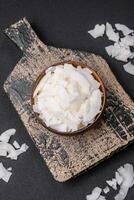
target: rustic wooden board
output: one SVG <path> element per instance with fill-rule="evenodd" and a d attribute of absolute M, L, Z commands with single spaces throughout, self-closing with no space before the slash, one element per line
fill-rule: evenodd
<path fill-rule="evenodd" d="M 134 103 L 125 92 L 114 76 L 105 60 L 99 56 L 89 53 L 67 49 L 63 49 L 47 46 L 41 42 L 26 19 L 23 19 L 6 29 L 5 32 L 13 42 L 14 41 L 23 52 L 23 56 L 19 62 L 16 65 L 13 71 L 9 76 L 4 85 L 4 89 L 8 94 L 13 104 L 20 116 L 28 132 L 35 143 L 47 165 L 56 180 L 62 182 L 67 180 L 85 170 L 94 166 L 114 153 L 127 145 L 134 140 Z M 83 135 L 69 137 L 56 135 L 47 130 L 42 126 L 38 122 L 35 118 L 32 110 L 30 101 L 32 84 L 40 73 L 48 66 L 64 60 L 71 60 L 80 61 L 87 64 L 92 68 L 96 70 L 103 80 L 107 90 L 107 101 L 104 113 L 99 123 Z"/>

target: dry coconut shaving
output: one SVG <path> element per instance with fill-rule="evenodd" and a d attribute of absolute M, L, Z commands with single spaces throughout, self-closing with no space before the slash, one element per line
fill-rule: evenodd
<path fill-rule="evenodd" d="M 106 35 L 108 39 L 109 40 L 115 43 L 114 44 L 106 47 L 105 48 L 105 49 L 108 55 L 117 60 L 124 62 L 129 62 L 125 65 L 123 65 L 123 67 L 125 70 L 127 72 L 132 75 L 134 75 L 134 65 L 130 62 L 127 61 L 132 61 L 134 57 L 134 30 L 130 29 L 125 25 L 117 23 L 115 24 L 115 28 L 109 23 L 107 22 L 105 26 L 104 24 L 100 25 L 96 24 L 95 28 L 87 32 L 94 38 L 96 38 L 104 35 L 104 31 L 103 33 L 103 35 L 101 31 L 103 26 L 103 30 L 105 30 Z M 122 36 L 123 34 L 125 36 Z M 122 32 L 122 35 L 121 34 Z"/>
<path fill-rule="evenodd" d="M 119 190 L 115 197 L 113 198 L 116 200 L 124 200 L 126 197 L 129 190 L 134 184 L 134 169 L 132 164 L 126 163 L 128 164 L 125 164 L 119 168 L 117 170 L 115 173 L 115 177 L 110 180 L 106 181 L 106 182 L 109 186 L 109 187 L 107 186 L 103 189 L 99 187 L 95 187 L 90 194 L 86 196 L 86 200 L 106 200 L 106 197 L 101 194 L 104 193 L 105 195 L 110 192 L 110 187 L 115 190 L 117 190 L 117 185 L 119 189 Z"/>
<path fill-rule="evenodd" d="M 3 132 L 0 136 L 0 156 L 5 156 L 3 157 L 9 158 L 15 160 L 17 160 L 18 156 L 23 153 L 28 149 L 28 147 L 25 143 L 20 146 L 18 142 L 15 140 L 13 143 L 13 145 L 9 143 L 9 141 L 12 135 L 14 135 L 16 131 L 15 129 L 8 129 L 7 131 Z M 12 174 L 12 168 L 10 167 L 6 169 L 2 163 L 0 163 L 0 179 L 2 179 L 6 182 L 8 182 Z"/>

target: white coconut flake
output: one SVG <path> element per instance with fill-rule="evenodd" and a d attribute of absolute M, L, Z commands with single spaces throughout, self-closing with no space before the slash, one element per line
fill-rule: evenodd
<path fill-rule="evenodd" d="M 115 26 L 116 30 L 113 28 L 111 24 L 107 22 L 105 28 L 108 39 L 116 43 L 113 43 L 115 44 L 105 47 L 105 49 L 108 55 L 117 60 L 124 62 L 128 62 L 128 58 L 130 60 L 134 58 L 134 53 L 133 49 L 134 45 L 134 30 L 129 29 L 127 26 L 119 23 L 116 23 Z M 134 75 L 133 64 L 132 65 L 129 61 L 128 65 L 124 65 L 125 71 L 133 75 Z M 98 35 L 97 34 L 99 31 L 96 34 L 96 30 L 95 29 L 98 24 L 97 24 L 93 30 L 90 30 L 89 32 L 95 39 Z M 120 37 L 119 32 L 115 32 L 117 31 L 121 31 L 123 33 L 124 37 L 122 38 Z M 102 34 L 101 36 L 103 36 Z"/>
<path fill-rule="evenodd" d="M 104 193 L 106 194 L 110 192 L 110 189 L 107 185 L 103 190 Z"/>
<path fill-rule="evenodd" d="M 6 182 L 8 182 L 12 174 L 12 172 L 8 171 L 6 171 L 4 176 L 1 178 Z"/>
<path fill-rule="evenodd" d="M 128 164 L 125 164 L 123 168 L 122 166 L 117 170 L 119 173 L 121 177 L 122 175 L 123 180 L 120 186 L 120 188 L 119 193 L 115 196 L 115 200 L 124 200 L 126 198 L 129 188 L 131 188 L 133 184 L 134 178 L 134 170 L 132 165 L 127 163 Z"/>
<path fill-rule="evenodd" d="M 5 170 L 6 170 L 3 165 L 4 164 L 0 163 L 0 179 L 2 179 L 2 178 L 5 174 Z"/>
<path fill-rule="evenodd" d="M 117 190 L 117 182 L 115 178 L 111 179 L 113 180 L 107 180 L 106 183 L 115 190 Z"/>
<path fill-rule="evenodd" d="M 105 49 L 108 55 L 112 57 L 114 57 L 116 55 L 114 51 L 114 45 L 110 45 L 110 46 L 105 47 Z"/>
<path fill-rule="evenodd" d="M 12 174 L 13 173 L 9 171 L 2 165 L 4 164 L 0 163 L 0 179 L 2 179 L 6 182 L 8 182 Z"/>
<path fill-rule="evenodd" d="M 131 52 L 131 56 L 130 59 L 133 59 L 134 57 L 134 52 Z"/>
<path fill-rule="evenodd" d="M 20 149 L 16 150 L 17 155 L 19 155 L 25 152 L 26 152 L 29 147 L 28 147 L 25 143 L 21 145 Z"/>
<path fill-rule="evenodd" d="M 17 160 L 17 155 L 16 151 L 12 145 L 8 143 L 4 142 L 0 142 L 0 151 L 4 151 L 3 152 L 5 151 L 6 155 L 7 158 L 11 158 L 12 159 Z"/>
<path fill-rule="evenodd" d="M 130 49 L 131 48 L 128 48 L 120 47 L 120 53 L 114 58 L 120 61 L 127 62 L 128 60 L 132 55 Z"/>
<path fill-rule="evenodd" d="M 114 178 L 111 180 L 106 181 L 109 186 L 116 190 L 117 190 L 117 183 L 119 187 L 119 192 L 117 194 L 114 198 L 116 200 L 124 200 L 126 197 L 129 190 L 134 184 L 134 170 L 133 165 L 132 165 L 128 163 L 126 164 L 125 164 L 118 169 L 117 170 L 115 173 L 115 178 Z M 106 200 L 105 196 L 103 196 L 101 195 L 102 189 L 98 187 L 95 187 L 90 195 L 87 195 L 86 198 L 88 200 Z M 106 186 L 103 190 L 103 191 L 106 195 L 110 190 L 108 186 Z"/>
<path fill-rule="evenodd" d="M 16 130 L 14 129 L 8 129 L 7 131 L 3 132 L 0 136 L 0 156 L 4 156 L 4 157 L 12 159 L 17 160 L 18 155 L 19 155 L 24 152 L 28 149 L 28 147 L 25 143 L 20 146 L 16 140 L 12 143 L 14 144 L 12 146 L 9 142 L 11 136 L 15 134 Z M 2 179 L 6 182 L 8 182 L 12 174 L 12 167 L 10 167 L 6 169 L 3 165 L 4 164 L 0 163 L 0 179 Z"/>
<path fill-rule="evenodd" d="M 121 177 L 120 174 L 117 172 L 115 172 L 115 178 L 117 182 L 118 186 L 119 184 L 120 186 L 123 181 L 122 175 Z"/>
<path fill-rule="evenodd" d="M 125 36 L 131 34 L 129 33 L 133 33 L 133 30 L 130 29 L 125 25 L 118 23 L 116 23 L 115 26 L 117 30 L 121 31 L 124 35 Z"/>
<path fill-rule="evenodd" d="M 102 195 L 101 194 L 97 200 L 106 200 L 106 198 Z"/>
<path fill-rule="evenodd" d="M 14 128 L 10 129 L 9 129 L 4 132 L 0 135 L 0 141 L 5 142 L 9 142 L 11 136 L 15 134 L 16 130 L 17 129 L 12 129 Z"/>
<path fill-rule="evenodd" d="M 129 47 L 125 47 L 123 46 L 119 43 L 114 43 L 114 45 L 112 45 L 105 47 L 105 49 L 107 52 L 109 56 L 113 57 L 118 60 L 125 62 L 127 62 L 128 58 L 129 58 L 133 55 L 132 54 Z"/>
<path fill-rule="evenodd" d="M 98 90 L 94 90 L 92 93 L 91 98 L 90 96 L 90 101 L 88 100 L 87 99 L 85 103 L 82 107 L 81 105 L 80 113 L 82 113 L 79 115 L 83 116 L 83 121 L 85 124 L 86 125 L 95 117 L 93 116 L 98 114 L 96 113 L 99 113 L 101 105 L 101 93 L 99 89 Z M 90 112 L 89 114 L 89 110 L 90 108 Z M 92 105 L 92 107 L 89 106 Z"/>
<path fill-rule="evenodd" d="M 132 75 L 134 75 L 134 65 L 130 62 L 126 63 L 128 64 L 123 65 L 124 70 L 128 73 Z"/>
<path fill-rule="evenodd" d="M 92 191 L 92 193 L 86 196 L 86 200 L 98 200 L 98 198 L 99 198 L 102 191 L 103 190 L 99 187 L 95 187 Z"/>
<path fill-rule="evenodd" d="M 106 25 L 106 34 L 109 40 L 116 42 L 120 41 L 119 40 L 119 33 L 116 33 L 113 28 L 111 24 L 107 22 Z"/>
<path fill-rule="evenodd" d="M 12 167 L 10 167 L 6 169 L 9 171 L 12 171 Z"/>
<path fill-rule="evenodd" d="M 128 35 L 123 38 L 121 38 L 121 43 L 126 46 L 134 46 L 134 34 L 133 36 L 129 35 Z"/>
<path fill-rule="evenodd" d="M 13 143 L 13 146 L 17 149 L 21 148 L 20 147 L 19 143 L 15 140 Z"/>
<path fill-rule="evenodd" d="M 5 149 L 0 149 L 0 156 L 5 156 L 6 158 L 7 154 L 7 150 Z"/>
<path fill-rule="evenodd" d="M 88 32 L 92 37 L 96 38 L 104 35 L 105 27 L 105 25 L 103 24 L 99 25 L 98 23 L 97 26 L 96 24 L 94 29 L 88 31 Z"/>

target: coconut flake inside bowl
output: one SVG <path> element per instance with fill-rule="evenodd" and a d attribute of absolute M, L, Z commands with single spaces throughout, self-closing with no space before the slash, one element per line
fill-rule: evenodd
<path fill-rule="evenodd" d="M 92 72 L 89 68 L 83 68 L 80 66 L 75 67 L 71 64 L 65 63 L 65 64 L 49 67 L 45 72 L 45 74 L 39 82 L 36 87 L 33 94 L 34 103 L 33 106 L 34 113 L 38 113 L 40 119 L 44 122 L 46 126 L 60 132 L 71 132 L 76 131 L 94 122 L 96 116 L 100 113 L 102 106 L 102 94 L 100 88 L 100 82 L 95 79 Z"/>

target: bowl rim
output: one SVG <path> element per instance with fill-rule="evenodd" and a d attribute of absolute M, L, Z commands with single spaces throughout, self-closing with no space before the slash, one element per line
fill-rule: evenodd
<path fill-rule="evenodd" d="M 100 84 L 100 89 L 103 95 L 102 96 L 102 105 L 100 113 L 98 113 L 95 117 L 95 121 L 94 119 L 93 123 L 89 124 L 88 125 L 81 128 L 75 131 L 66 132 L 62 132 L 58 131 L 57 130 L 47 126 L 44 121 L 40 118 L 38 113 L 33 110 L 35 116 L 39 123 L 48 130 L 56 134 L 64 136 L 72 136 L 85 133 L 88 130 L 93 127 L 100 118 L 104 110 L 106 102 L 106 89 L 104 83 L 100 77 L 97 72 L 88 65 L 84 63 L 78 61 L 68 60 L 67 61 L 63 61 L 55 63 L 52 65 L 47 67 L 39 74 L 37 78 L 34 82 L 32 88 L 31 100 L 32 110 L 33 108 L 34 103 L 34 99 L 33 95 L 35 90 L 37 86 L 41 80 L 45 75 L 46 74 L 46 70 L 51 67 L 55 67 L 59 65 L 67 64 L 71 64 L 75 67 L 80 66 L 83 68 L 87 68 L 92 71 L 92 74 L 96 81 L 97 80 Z"/>

